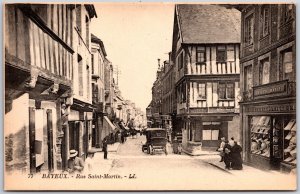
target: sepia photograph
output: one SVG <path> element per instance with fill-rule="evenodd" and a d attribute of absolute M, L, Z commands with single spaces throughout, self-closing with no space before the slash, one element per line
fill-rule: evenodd
<path fill-rule="evenodd" d="M 243 3 L 149 2 L 113 2 L 10 3 L 3 3 L 3 73 L 5 110 L 3 135 L 4 191 L 293 191 L 297 190 L 296 80 L 296 5 L 292 3 L 275 3 L 247 4 Z"/>

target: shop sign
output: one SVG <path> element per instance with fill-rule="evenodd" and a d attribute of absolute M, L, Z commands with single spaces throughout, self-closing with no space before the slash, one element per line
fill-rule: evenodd
<path fill-rule="evenodd" d="M 266 105 L 253 107 L 247 107 L 247 112 L 285 112 L 296 111 L 296 105 L 295 103 L 291 103 L 291 104 L 270 105 Z"/>
<path fill-rule="evenodd" d="M 288 81 L 286 80 L 278 82 L 272 83 L 271 83 L 259 86 L 253 87 L 253 93 L 254 99 L 259 99 L 271 97 L 280 96 L 284 96 L 288 94 L 288 89 L 287 91 L 288 85 Z"/>

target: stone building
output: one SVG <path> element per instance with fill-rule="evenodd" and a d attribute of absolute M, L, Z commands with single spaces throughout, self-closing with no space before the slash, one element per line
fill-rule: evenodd
<path fill-rule="evenodd" d="M 221 136 L 227 139 L 234 137 L 236 141 L 240 141 L 239 128 L 239 94 L 240 88 L 239 84 L 240 74 L 239 50 L 240 40 L 240 12 L 233 8 L 226 8 L 220 5 L 196 5 L 186 4 L 186 5 L 175 5 L 172 51 L 172 60 L 175 64 L 174 68 L 175 76 L 175 84 L 177 107 L 176 125 L 174 125 L 175 130 L 182 130 L 182 135 L 183 147 L 186 152 L 193 154 L 199 153 L 203 150 L 214 149 L 219 146 Z"/>
<path fill-rule="evenodd" d="M 78 156 L 85 158 L 87 154 L 87 151 L 91 144 L 91 140 L 89 137 L 92 131 L 92 123 L 94 106 L 92 104 L 92 85 L 91 78 L 92 80 L 91 67 L 91 40 L 90 25 L 92 17 L 97 17 L 94 6 L 90 5 L 76 4 L 75 6 L 75 10 L 73 14 L 73 18 L 75 18 L 73 32 L 71 36 L 73 39 L 74 49 L 75 53 L 73 55 L 73 94 L 72 103 L 70 107 L 70 111 L 68 116 L 69 130 L 66 134 L 69 134 L 69 149 L 74 149 L 78 151 Z"/>
<path fill-rule="evenodd" d="M 291 4 L 262 4 L 260 5 L 250 5 L 236 6 L 241 12 L 242 29 L 241 50 L 241 89 L 242 99 L 240 103 L 241 107 L 241 124 L 241 132 L 243 139 L 244 160 L 251 165 L 265 169 L 279 169 L 286 171 L 296 168 L 296 26 L 296 13 L 295 5 Z"/>
<path fill-rule="evenodd" d="M 99 148 L 101 145 L 101 140 L 105 137 L 100 137 L 103 129 L 103 122 L 105 110 L 105 103 L 104 94 L 105 86 L 104 82 L 105 82 L 104 76 L 105 64 L 105 58 L 107 55 L 103 42 L 97 37 L 93 34 L 91 34 L 92 48 L 91 52 L 92 52 L 91 70 L 92 78 L 92 102 L 96 107 L 93 114 L 93 119 L 92 132 L 91 136 L 92 142 L 91 147 L 94 147 Z"/>

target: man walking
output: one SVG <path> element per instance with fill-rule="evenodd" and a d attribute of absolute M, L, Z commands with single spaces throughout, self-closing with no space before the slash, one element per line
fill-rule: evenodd
<path fill-rule="evenodd" d="M 105 137 L 103 140 L 103 149 L 104 155 L 104 159 L 107 159 L 108 150 L 107 149 L 107 140 Z"/>

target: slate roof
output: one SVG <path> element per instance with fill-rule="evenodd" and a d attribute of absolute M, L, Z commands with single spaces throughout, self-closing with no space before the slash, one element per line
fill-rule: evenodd
<path fill-rule="evenodd" d="M 241 25 L 241 13 L 237 10 L 233 8 L 226 8 L 220 5 L 214 5 L 192 4 L 180 4 L 176 5 L 178 16 L 181 33 L 182 34 L 183 42 L 189 44 L 193 43 L 197 44 L 202 43 L 240 43 Z"/>

